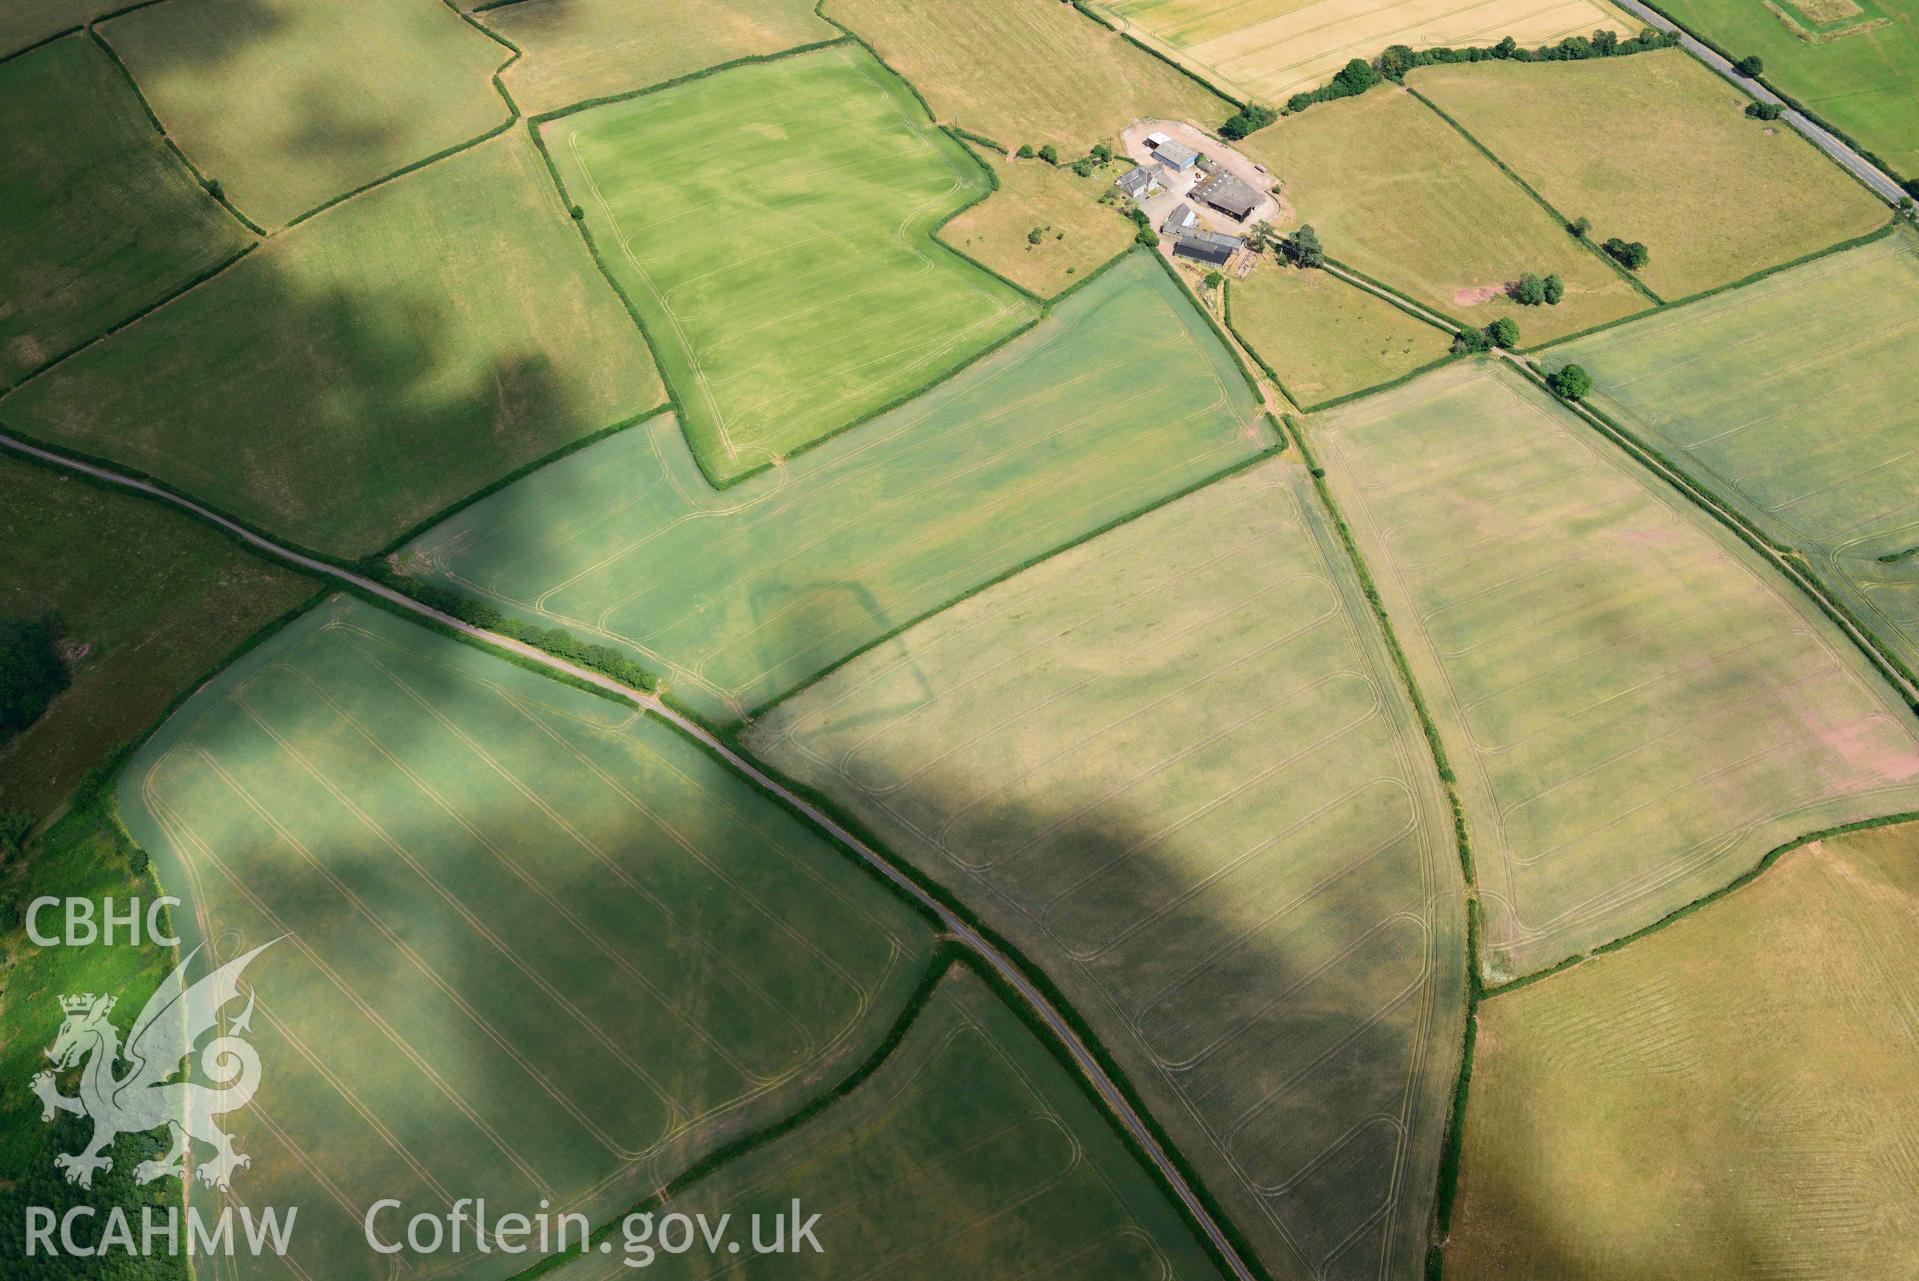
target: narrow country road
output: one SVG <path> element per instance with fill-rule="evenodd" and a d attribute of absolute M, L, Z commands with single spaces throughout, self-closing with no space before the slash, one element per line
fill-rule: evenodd
<path fill-rule="evenodd" d="M 1658 30 L 1679 35 L 1682 47 L 1724 77 L 1760 100 L 1785 107 L 1783 120 L 1890 204 L 1896 205 L 1905 193 L 1898 183 L 1825 128 L 1785 104 L 1781 98 L 1757 82 L 1739 75 L 1728 60 L 1637 0 L 1618 0 L 1625 10 Z"/>
<path fill-rule="evenodd" d="M 739 772 L 845 845 L 934 915 L 947 931 L 989 965 L 1018 994 L 1067 1051 L 1110 1110 L 1148 1156 L 1240 1281 L 1255 1281 L 1255 1277 L 1200 1197 L 1081 1037 L 1023 970 L 981 933 L 865 842 L 722 742 L 702 726 L 663 703 L 657 696 L 555 657 L 535 647 L 434 610 L 389 587 L 329 563 L 285 548 L 221 515 L 157 485 L 51 451 L 0 432 L 0 445 L 32 458 L 161 500 L 227 531 L 270 556 L 370 593 L 403 609 L 577 680 L 585 681 L 677 726 Z"/>

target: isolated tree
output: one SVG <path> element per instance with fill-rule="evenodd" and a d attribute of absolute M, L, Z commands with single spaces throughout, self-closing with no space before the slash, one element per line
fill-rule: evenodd
<path fill-rule="evenodd" d="M 1208 290 L 1218 290 L 1225 281 L 1225 276 L 1219 270 L 1211 270 L 1204 276 L 1204 284 Z"/>
<path fill-rule="evenodd" d="M 1311 224 L 1303 224 L 1282 242 L 1282 248 L 1285 255 L 1295 266 L 1303 268 L 1318 268 L 1324 265 L 1325 258 L 1322 245 Z"/>
<path fill-rule="evenodd" d="M 1253 224 L 1247 231 L 1246 240 L 1248 248 L 1255 254 L 1263 253 L 1272 241 L 1272 228 L 1269 221 L 1262 220 Z"/>
<path fill-rule="evenodd" d="M 1582 215 L 1569 224 L 1567 228 L 1570 234 L 1578 238 L 1586 238 L 1591 228 L 1591 222 L 1589 218 Z"/>
<path fill-rule="evenodd" d="M 1016 158 L 1025 159 L 1029 159 L 1034 158 L 1035 153 L 1034 149 L 1030 143 L 1020 145 L 1016 153 Z"/>
<path fill-rule="evenodd" d="M 1765 121 L 1776 121 L 1783 115 L 1784 107 L 1779 103 L 1755 101 L 1748 104 L 1745 109 L 1745 115 Z"/>
<path fill-rule="evenodd" d="M 1043 228 L 1035 227 L 1029 231 L 1027 238 L 1029 245 L 1036 246 L 1043 242 L 1044 234 Z"/>
<path fill-rule="evenodd" d="M 1593 390 L 1593 382 L 1589 373 L 1579 364 L 1568 364 L 1551 374 L 1547 380 L 1552 391 L 1563 399 L 1570 401 L 1581 401 Z"/>
<path fill-rule="evenodd" d="M 1486 336 L 1494 346 L 1510 350 L 1519 344 L 1519 329 L 1515 321 L 1509 317 L 1500 317 L 1486 327 Z"/>
<path fill-rule="evenodd" d="M 1046 144 L 1038 150 L 1038 158 L 1050 165 L 1058 165 L 1058 154 L 1056 148 L 1051 144 Z"/>
<path fill-rule="evenodd" d="M 1564 296 L 1564 285 L 1562 277 L 1557 273 L 1551 273 L 1543 280 L 1543 294 L 1544 302 L 1548 305 L 1557 305 Z"/>
<path fill-rule="evenodd" d="M 1512 288 L 1511 295 L 1515 301 L 1522 305 L 1535 306 L 1543 304 L 1546 300 L 1545 282 L 1537 274 L 1529 272 L 1523 274 Z"/>
<path fill-rule="evenodd" d="M 1457 354 L 1483 353 L 1490 348 L 1491 343 L 1485 331 L 1477 328 L 1468 328 L 1458 332 L 1454 338 L 1451 350 Z"/>
<path fill-rule="evenodd" d="M 1757 54 L 1744 56 L 1733 64 L 1733 69 L 1740 75 L 1747 78 L 1756 78 L 1763 74 L 1763 61 Z"/>

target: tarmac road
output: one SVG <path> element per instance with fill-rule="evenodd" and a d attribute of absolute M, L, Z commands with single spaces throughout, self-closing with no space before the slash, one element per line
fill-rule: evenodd
<path fill-rule="evenodd" d="M 1110 1110 L 1147 1155 L 1240 1281 L 1255 1281 L 1255 1277 L 1200 1197 L 1081 1037 L 1025 972 L 981 933 L 865 842 L 722 742 L 702 726 L 663 703 L 656 695 L 625 685 L 601 673 L 568 663 L 532 646 L 434 610 L 393 589 L 345 569 L 282 546 L 201 505 L 150 482 L 54 452 L 0 432 L 0 445 L 32 458 L 159 499 L 223 529 L 270 556 L 352 586 L 413 613 L 612 694 L 677 726 L 735 769 L 849 848 L 927 909 L 955 939 L 979 956 L 1016 992 L 1067 1051 Z"/>

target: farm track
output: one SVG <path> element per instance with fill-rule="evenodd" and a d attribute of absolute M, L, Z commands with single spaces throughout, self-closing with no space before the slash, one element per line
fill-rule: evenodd
<path fill-rule="evenodd" d="M 351 587 L 395 607 L 618 698 L 673 725 L 739 773 L 849 849 L 940 922 L 942 928 L 979 957 L 1013 989 L 1070 1056 L 1114 1116 L 1151 1161 L 1239 1281 L 1254 1281 L 1255 1275 L 1199 1195 L 1088 1044 L 1020 966 L 944 902 L 860 838 L 720 740 L 705 727 L 646 692 L 552 656 L 532 646 L 434 610 L 400 592 L 334 564 L 284 547 L 190 500 L 150 482 L 87 463 L 0 433 L 0 445 L 40 462 L 158 499 L 221 529 L 267 555 Z"/>

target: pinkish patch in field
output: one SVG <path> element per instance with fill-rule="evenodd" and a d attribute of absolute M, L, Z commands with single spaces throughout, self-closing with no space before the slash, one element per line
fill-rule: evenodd
<path fill-rule="evenodd" d="M 1861 766 L 1887 782 L 1905 782 L 1919 776 L 1919 755 L 1906 743 L 1889 744 L 1884 731 L 1887 718 L 1881 713 L 1851 719 L 1817 731 L 1813 738 L 1821 747 L 1832 751 L 1845 761 Z"/>
<path fill-rule="evenodd" d="M 1459 288 L 1455 290 L 1453 297 L 1454 305 L 1465 306 L 1475 306 L 1503 295 L 1507 288 L 1503 283 Z"/>

